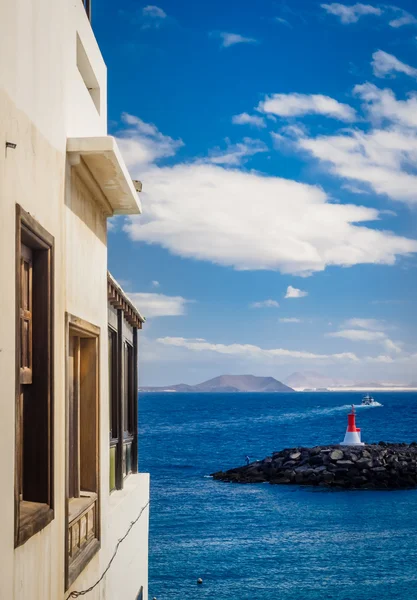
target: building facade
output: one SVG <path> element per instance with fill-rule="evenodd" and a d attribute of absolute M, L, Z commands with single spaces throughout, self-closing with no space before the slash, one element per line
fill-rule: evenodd
<path fill-rule="evenodd" d="M 2 490 L 0 501 L 0 598 L 11 600 L 59 600 L 77 596 L 71 593 L 93 588 L 85 597 L 98 600 L 147 598 L 149 475 L 137 473 L 137 358 L 142 317 L 107 270 L 107 217 L 141 212 L 138 196 L 114 139 L 107 135 L 106 68 L 91 27 L 91 6 L 89 0 L 17 0 L 0 3 L 0 324 L 0 467 Z M 106 575 L 100 580 L 118 547 L 117 552 Z"/>

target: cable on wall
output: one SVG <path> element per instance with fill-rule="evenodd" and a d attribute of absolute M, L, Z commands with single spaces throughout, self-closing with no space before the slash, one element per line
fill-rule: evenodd
<path fill-rule="evenodd" d="M 122 543 L 128 536 L 134 525 L 138 522 L 144 511 L 149 505 L 150 501 L 148 501 L 141 509 L 138 515 L 135 520 L 131 522 L 125 534 L 118 541 L 112 556 L 106 568 L 103 572 L 99 579 L 91 586 L 85 590 L 79 591 L 73 591 L 67 596 L 66 600 L 70 600 L 72 598 L 78 598 L 85 595 L 89 593 L 97 587 L 101 582 L 109 570 L 113 561 L 116 556 L 120 546 Z"/>

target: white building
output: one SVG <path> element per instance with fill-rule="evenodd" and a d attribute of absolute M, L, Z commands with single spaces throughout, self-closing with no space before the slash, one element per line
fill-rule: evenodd
<path fill-rule="evenodd" d="M 0 512 L 0 599 L 11 600 L 63 600 L 94 585 L 105 571 L 118 542 L 139 515 L 101 582 L 84 597 L 90 600 L 147 599 L 149 475 L 137 473 L 137 338 L 143 319 L 107 271 L 107 217 L 140 212 L 138 196 L 113 138 L 107 136 L 106 69 L 91 27 L 89 0 L 1 0 L 0 5 L 0 465 L 1 481 Z"/>

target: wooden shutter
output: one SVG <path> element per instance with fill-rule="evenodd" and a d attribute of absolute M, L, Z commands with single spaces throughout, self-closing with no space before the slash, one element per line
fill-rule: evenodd
<path fill-rule="evenodd" d="M 32 384 L 32 301 L 33 297 L 32 286 L 33 273 L 32 250 L 24 244 L 21 244 L 21 286 L 20 309 L 20 347 L 21 351 L 20 364 L 20 384 Z"/>

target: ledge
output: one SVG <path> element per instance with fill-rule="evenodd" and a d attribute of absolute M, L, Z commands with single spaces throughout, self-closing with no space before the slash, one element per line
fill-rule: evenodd
<path fill-rule="evenodd" d="M 19 521 L 18 540 L 16 547 L 23 544 L 34 535 L 39 532 L 49 524 L 54 519 L 54 511 L 46 504 L 34 502 L 22 501 L 21 500 L 19 508 Z"/>
<path fill-rule="evenodd" d="M 129 497 L 134 496 L 144 503 L 149 500 L 149 473 L 130 473 L 123 481 L 123 488 L 118 490 L 112 490 L 109 496 L 109 507 L 110 513 L 115 510 L 125 502 Z M 140 509 L 140 506 L 134 508 Z"/>
<path fill-rule="evenodd" d="M 116 142 L 112 136 L 97 137 L 67 138 L 67 153 L 71 165 L 89 189 L 92 194 L 101 205 L 105 214 L 109 216 L 124 214 L 141 214 L 140 200 Z"/>
<path fill-rule="evenodd" d="M 68 507 L 68 516 L 69 526 L 75 520 L 79 518 L 80 515 L 91 507 L 97 500 L 97 494 L 92 492 L 90 493 L 81 493 L 81 496 L 78 498 L 73 498 L 69 500 Z"/>

